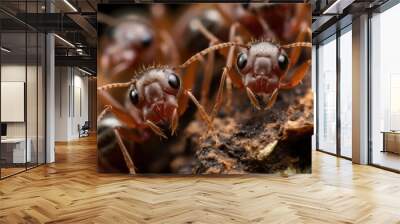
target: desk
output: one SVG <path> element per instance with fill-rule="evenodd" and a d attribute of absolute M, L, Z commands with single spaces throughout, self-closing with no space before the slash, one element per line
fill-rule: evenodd
<path fill-rule="evenodd" d="M 31 149 L 32 142 L 30 138 L 27 138 L 27 141 L 25 141 L 25 138 L 4 138 L 6 139 L 1 139 L 1 149 L 2 153 L 1 154 L 2 158 L 0 159 L 4 159 L 7 163 L 20 163 L 31 162 L 31 156 L 32 158 Z M 28 143 L 26 149 L 26 153 L 25 150 L 25 146 L 26 142 Z"/>
<path fill-rule="evenodd" d="M 380 133 L 383 133 L 383 151 L 381 152 L 390 152 L 400 154 L 400 131 L 385 131 Z"/>

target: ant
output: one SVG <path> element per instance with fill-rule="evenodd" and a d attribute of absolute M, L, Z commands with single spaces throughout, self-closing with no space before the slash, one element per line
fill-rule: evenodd
<path fill-rule="evenodd" d="M 266 103 L 268 109 L 273 106 L 277 98 L 278 93 L 280 89 L 288 89 L 293 88 L 299 84 L 306 75 L 311 63 L 310 59 L 300 65 L 292 74 L 289 81 L 285 81 L 288 73 L 297 62 L 301 48 L 311 48 L 313 44 L 306 42 L 297 42 L 289 44 L 280 45 L 270 40 L 262 39 L 243 44 L 241 38 L 236 36 L 235 34 L 239 24 L 236 23 L 231 26 L 230 35 L 230 42 L 223 43 L 212 46 L 196 54 L 186 61 L 182 66 L 187 66 L 210 52 L 229 47 L 226 64 L 223 71 L 214 107 L 212 113 L 214 118 L 222 103 L 223 88 L 226 80 L 231 80 L 237 86 L 245 89 L 248 97 L 255 108 L 261 109 L 261 106 L 256 96 L 262 94 L 270 96 Z M 237 72 L 241 75 L 238 77 L 233 71 L 235 47 L 242 48 L 241 52 L 236 57 L 236 64 Z M 293 48 L 289 56 L 285 50 Z M 232 90 L 227 88 L 229 92 Z M 232 94 L 228 93 L 229 97 Z"/>
<path fill-rule="evenodd" d="M 106 113 L 110 112 L 116 116 L 120 123 L 124 124 L 123 128 L 136 131 L 123 132 L 120 127 L 112 127 L 130 174 L 136 174 L 135 167 L 131 157 L 123 142 L 122 137 L 126 138 L 134 142 L 143 142 L 149 138 L 148 129 L 152 131 L 163 138 L 168 138 L 159 126 L 169 124 L 173 136 L 177 128 L 179 116 L 184 112 L 185 107 L 182 98 L 189 97 L 199 109 L 201 119 L 205 121 L 210 129 L 211 120 L 205 110 L 189 90 L 181 82 L 181 78 L 178 74 L 175 68 L 164 66 L 151 66 L 141 70 L 136 73 L 131 81 L 123 83 L 114 83 L 105 85 L 98 88 L 99 95 L 106 105 L 104 110 L 98 115 L 98 120 L 102 119 Z M 125 105 L 122 105 L 116 100 L 106 91 L 115 88 L 128 88 L 125 99 Z M 179 66 L 180 69 L 186 66 Z"/>
<path fill-rule="evenodd" d="M 232 23 L 229 33 L 229 42 L 244 43 L 243 38 L 254 36 L 260 39 L 257 41 L 252 41 L 243 47 L 242 54 L 236 60 L 236 65 L 237 71 L 240 75 L 235 74 L 232 69 L 234 65 L 235 46 L 231 46 L 228 52 L 221 52 L 227 59 L 217 95 L 217 100 L 212 113 L 215 115 L 222 102 L 222 96 L 223 86 L 226 85 L 227 91 L 227 97 L 226 104 L 229 110 L 232 103 L 232 83 L 239 87 L 245 87 L 246 92 L 252 103 L 256 108 L 261 109 L 260 103 L 258 101 L 256 95 L 267 94 L 271 95 L 267 103 L 267 108 L 271 108 L 276 99 L 279 89 L 285 89 L 292 88 L 300 83 L 307 71 L 311 61 L 309 60 L 305 63 L 297 64 L 301 56 L 301 47 L 311 48 L 311 43 L 303 42 L 311 37 L 311 31 L 307 23 L 306 15 L 309 10 L 309 6 L 305 4 L 296 4 L 289 6 L 283 6 L 272 4 L 252 4 L 248 5 L 238 4 L 215 4 L 217 10 L 224 19 Z M 205 50 L 204 54 L 200 53 L 191 58 L 201 58 L 206 54 L 210 53 L 209 58 L 214 58 L 214 50 L 222 49 L 214 45 L 221 43 L 220 39 L 200 23 L 197 23 L 198 27 L 201 32 L 210 42 L 209 50 Z M 270 12 L 280 11 L 276 9 L 282 10 L 284 12 L 281 19 L 272 19 L 268 17 Z M 299 44 L 283 44 L 281 47 L 272 40 L 278 39 L 285 43 L 293 41 Z M 209 86 L 211 73 L 205 73 L 204 86 Z M 288 73 L 295 67 L 299 67 L 286 84 L 284 79 L 288 79 Z M 262 57 L 255 54 L 264 54 L 264 57 L 275 59 L 275 61 L 263 62 Z M 236 32 L 240 27 L 243 35 L 236 37 Z M 280 70 L 277 63 L 277 59 L 282 60 Z M 273 68 L 266 68 L 271 66 L 264 63 L 274 63 Z M 202 89 L 202 96 L 207 94 Z M 287 51 L 291 48 L 295 48 L 290 50 L 288 57 Z M 249 64 L 247 67 L 247 59 L 249 59 Z M 205 102 L 201 97 L 203 106 Z M 262 66 L 267 70 L 263 71 Z M 251 69 L 251 74 L 243 74 L 250 72 Z M 254 61 L 257 56 L 257 62 Z M 264 76 L 265 72 L 269 74 Z M 260 72 L 264 74 L 257 74 Z"/>
<path fill-rule="evenodd" d="M 311 9 L 309 4 L 284 4 L 262 3 L 232 4 L 220 4 L 220 3 L 215 6 L 226 18 L 230 18 L 231 24 L 237 23 L 242 29 L 243 33 L 242 37 L 247 36 L 249 33 L 251 38 L 261 39 L 278 40 L 280 43 L 285 44 L 297 42 L 307 42 L 311 41 L 312 32 L 310 28 L 310 21 L 311 23 L 310 13 Z M 297 62 L 301 56 L 301 51 L 296 51 L 297 53 L 291 55 L 292 62 Z M 304 55 L 307 59 L 309 54 Z"/>
<path fill-rule="evenodd" d="M 174 64 L 179 63 L 179 54 L 175 46 L 172 36 L 164 29 L 157 26 L 157 18 L 153 18 L 153 23 L 150 21 L 142 17 L 134 15 L 130 15 L 120 18 L 116 18 L 100 13 L 97 16 L 98 21 L 112 27 L 112 34 L 107 38 L 103 38 L 104 49 L 101 53 L 100 60 L 100 66 L 102 71 L 108 76 L 119 76 L 126 73 L 131 74 L 131 69 L 140 62 L 150 62 L 158 54 L 162 55 L 165 61 Z"/>

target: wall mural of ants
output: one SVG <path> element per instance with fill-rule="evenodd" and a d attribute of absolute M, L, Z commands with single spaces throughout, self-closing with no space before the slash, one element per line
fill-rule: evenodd
<path fill-rule="evenodd" d="M 118 5 L 100 4 L 98 8 L 99 47 L 98 54 L 98 122 L 97 136 L 98 148 L 98 172 L 119 172 L 133 174 L 224 174 L 275 173 L 286 175 L 311 172 L 311 139 L 313 132 L 313 94 L 311 90 L 311 7 L 308 3 L 294 4 L 251 3 L 246 4 L 230 3 L 198 3 L 194 4 L 142 4 Z"/>

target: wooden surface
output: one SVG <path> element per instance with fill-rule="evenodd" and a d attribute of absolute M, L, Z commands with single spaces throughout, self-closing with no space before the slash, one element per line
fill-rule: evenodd
<path fill-rule="evenodd" d="M 398 170 L 400 170 L 400 154 L 391 153 L 389 152 L 381 152 L 379 149 L 375 148 L 373 154 L 373 163 L 379 165 L 393 169 Z"/>
<path fill-rule="evenodd" d="M 2 178 L 12 175 L 25 170 L 25 167 L 16 167 L 18 168 L 12 167 L 9 167 L 5 168 L 1 168 L 1 172 Z"/>
<path fill-rule="evenodd" d="M 165 177 L 161 178 L 147 177 L 132 177 L 120 174 L 100 174 L 96 172 L 96 151 L 94 138 L 87 138 L 68 144 L 58 144 L 56 152 L 57 163 L 40 167 L 7 179 L 0 181 L 0 223 L 37 223 L 42 222 L 67 223 L 276 223 L 400 223 L 400 175 L 368 166 L 351 165 L 351 162 L 318 152 L 313 152 L 313 175 L 297 175 L 286 178 L 278 176 L 262 175 L 231 177 Z"/>

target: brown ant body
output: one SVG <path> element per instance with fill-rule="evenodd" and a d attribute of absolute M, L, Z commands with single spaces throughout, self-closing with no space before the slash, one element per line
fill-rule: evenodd
<path fill-rule="evenodd" d="M 232 83 L 239 87 L 244 87 L 252 103 L 256 108 L 260 109 L 261 107 L 257 99 L 256 95 L 270 95 L 266 105 L 268 109 L 274 104 L 279 90 L 291 88 L 299 84 L 306 74 L 310 65 L 310 60 L 304 63 L 298 64 L 302 47 L 311 48 L 311 43 L 303 42 L 311 37 L 311 31 L 308 22 L 305 18 L 310 9 L 309 5 L 301 4 L 284 5 L 276 4 L 267 4 L 256 3 L 246 6 L 239 4 L 216 4 L 216 8 L 224 20 L 232 24 L 229 33 L 229 42 L 234 43 L 230 48 L 228 52 L 222 52 L 226 57 L 226 63 L 217 95 L 217 99 L 213 111 L 214 116 L 222 102 L 222 92 L 225 84 L 227 91 L 227 96 L 226 105 L 230 108 L 232 101 Z M 197 58 L 198 59 L 206 54 L 210 53 L 209 58 L 214 56 L 214 50 L 219 50 L 223 48 L 214 45 L 218 43 L 224 43 L 220 39 L 205 27 L 199 25 L 202 34 L 212 43 L 209 48 L 191 58 Z M 237 74 L 233 69 L 234 65 L 236 47 L 241 45 L 242 50 L 236 59 Z M 250 37 L 257 37 L 259 41 L 252 41 L 247 44 L 243 44 L 245 39 Z M 212 74 L 205 73 L 206 80 L 203 86 L 208 86 L 210 78 L 206 78 Z M 294 41 L 293 44 L 286 44 L 280 45 L 271 40 L 276 40 L 285 43 Z M 238 30 L 242 31 L 240 36 L 236 34 Z M 291 73 L 295 68 L 296 72 Z M 280 19 L 274 19 L 275 16 Z M 191 63 L 189 59 L 187 63 Z"/>
<path fill-rule="evenodd" d="M 123 142 L 123 138 L 128 139 L 134 142 L 142 142 L 148 139 L 149 135 L 147 133 L 149 129 L 163 138 L 167 138 L 159 125 L 169 125 L 173 135 L 176 131 L 180 114 L 183 113 L 182 104 L 179 104 L 184 96 L 189 97 L 199 109 L 202 119 L 210 125 L 211 121 L 204 109 L 188 89 L 185 89 L 181 82 L 181 78 L 177 73 L 175 69 L 164 66 L 151 66 L 138 72 L 131 81 L 124 83 L 115 83 L 102 86 L 98 88 L 99 94 L 106 105 L 105 109 L 98 115 L 98 120 L 102 119 L 107 112 L 111 112 L 124 125 L 123 129 L 136 130 L 136 135 L 131 132 L 122 132 L 120 127 L 113 128 L 119 146 L 121 150 L 130 173 L 134 174 L 136 173 L 134 164 Z M 127 88 L 125 105 L 122 105 L 117 101 L 106 91 L 113 88 Z"/>
<path fill-rule="evenodd" d="M 294 64 L 291 62 L 285 49 L 292 47 L 311 47 L 310 43 L 301 42 L 290 45 L 279 45 L 269 41 L 258 41 L 249 44 L 247 49 L 239 54 L 238 54 L 236 62 L 236 67 L 242 78 L 242 82 L 252 103 L 256 108 L 260 109 L 261 107 L 255 96 L 257 94 L 262 94 L 271 95 L 266 105 L 269 108 L 274 105 L 279 89 L 289 89 L 298 85 L 307 73 L 310 66 L 311 62 L 307 61 L 297 68 L 293 73 L 289 81 L 285 80 L 289 71 Z M 297 52 L 293 51 L 292 57 Z"/>
<path fill-rule="evenodd" d="M 97 17 L 99 22 L 104 23 L 111 27 L 113 32 L 110 37 L 106 38 L 101 44 L 106 46 L 101 53 L 99 62 L 102 72 L 108 77 L 120 76 L 125 73 L 129 76 L 133 72 L 135 67 L 139 64 L 147 64 L 153 61 L 158 54 L 163 56 L 163 63 L 178 64 L 179 62 L 179 55 L 171 35 L 166 30 L 156 26 L 156 21 L 151 22 L 150 20 L 134 15 L 130 15 L 120 18 L 114 18 L 101 13 L 99 13 Z"/>
<path fill-rule="evenodd" d="M 308 60 L 297 68 L 292 74 L 289 81 L 286 81 L 287 75 L 296 63 L 298 58 L 299 52 L 301 47 L 312 48 L 311 43 L 305 42 L 300 42 L 284 45 L 280 45 L 268 40 L 260 40 L 244 44 L 236 42 L 229 42 L 215 45 L 204 50 L 193 56 L 182 65 L 185 66 L 197 60 L 198 57 L 203 56 L 210 52 L 224 48 L 230 47 L 225 68 L 223 72 L 213 112 L 214 117 L 222 103 L 222 97 L 225 81 L 229 79 L 240 88 L 244 88 L 251 102 L 257 109 L 262 109 L 256 95 L 259 94 L 266 94 L 270 96 L 267 102 L 267 108 L 272 107 L 275 102 L 280 89 L 289 89 L 299 85 L 306 74 L 312 61 Z M 237 70 L 240 75 L 239 78 L 233 71 L 234 55 L 235 47 L 239 47 L 243 50 L 236 56 L 236 66 Z M 230 39 L 235 40 L 235 26 L 232 26 Z M 285 51 L 290 48 L 294 48 L 289 56 Z"/>

